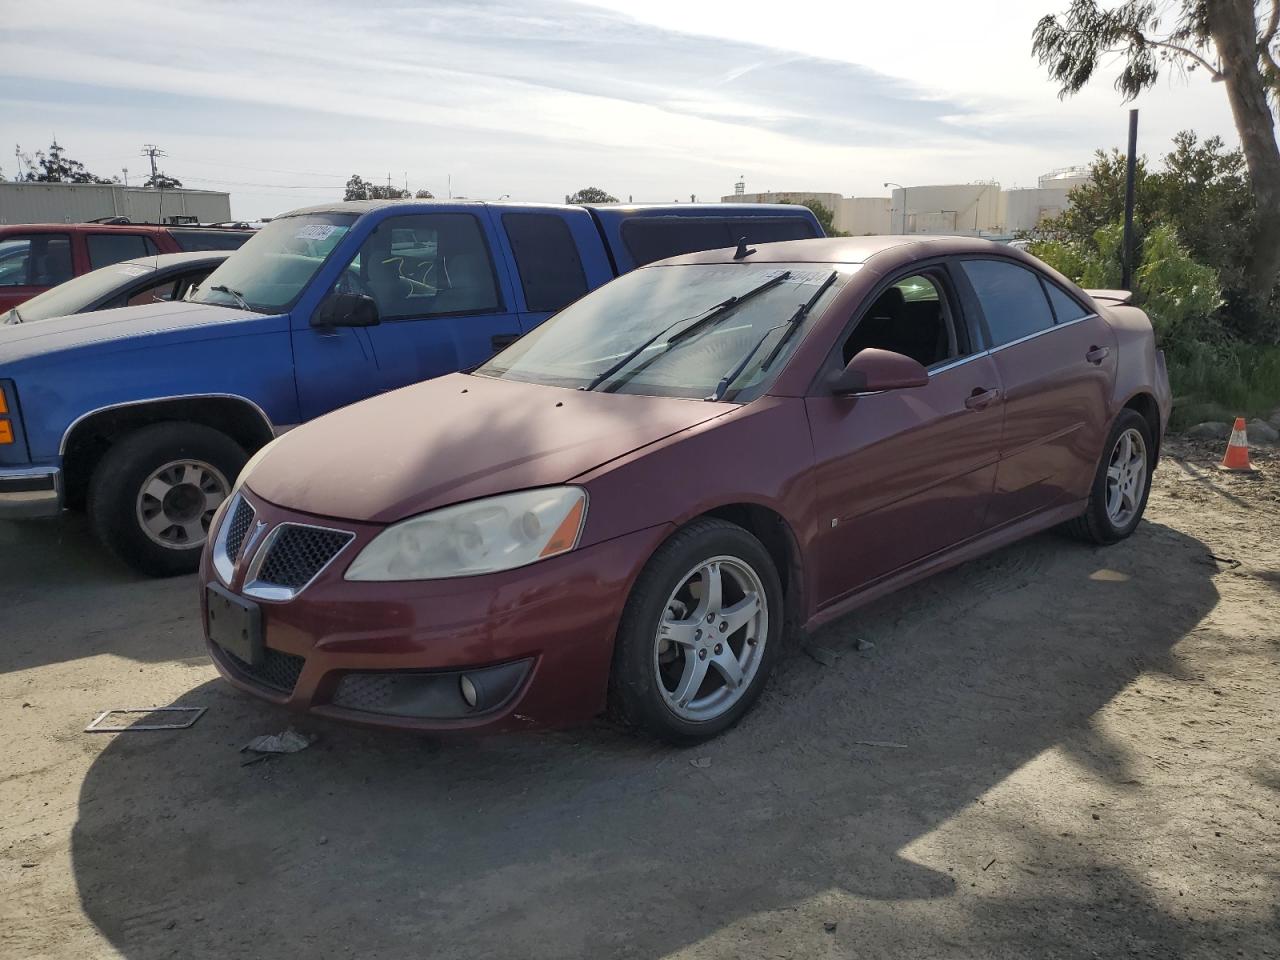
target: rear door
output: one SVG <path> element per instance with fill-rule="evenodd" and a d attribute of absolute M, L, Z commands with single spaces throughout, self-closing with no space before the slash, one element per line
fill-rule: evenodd
<path fill-rule="evenodd" d="M 380 323 L 365 330 L 375 361 L 380 392 L 476 365 L 518 336 L 521 329 L 511 281 L 505 263 L 495 258 L 496 230 L 486 209 L 478 206 L 461 212 L 406 214 L 384 218 L 370 232 L 335 284 L 337 290 L 371 295 L 378 307 Z"/>
<path fill-rule="evenodd" d="M 839 369 L 860 350 L 871 347 L 907 354 L 926 366 L 930 382 L 924 387 L 853 396 L 834 396 L 820 389 L 806 400 L 814 447 L 818 525 L 813 585 L 819 605 L 833 602 L 906 566 L 977 535 L 982 530 L 997 467 L 1003 415 L 996 367 L 964 319 L 951 276 L 941 264 L 894 278 L 874 296 L 828 366 L 828 374 Z"/>
<path fill-rule="evenodd" d="M 151 237 L 140 233 L 119 232 L 87 233 L 84 238 L 89 260 L 89 269 L 94 270 L 125 261 L 154 256 L 160 252 Z"/>
<path fill-rule="evenodd" d="M 960 261 L 958 270 L 981 308 L 986 336 L 1005 392 L 1005 415 L 1000 462 L 987 525 L 994 526 L 1086 497 L 1107 431 L 1107 408 L 1115 378 L 1116 346 L 1114 334 L 1107 322 L 1034 268 L 1003 259 L 966 258 Z"/>
<path fill-rule="evenodd" d="M 545 208 L 496 206 L 490 208 L 499 226 L 499 246 L 501 254 L 514 268 L 513 284 L 515 288 L 521 332 L 527 332 L 589 291 L 613 279 L 613 271 L 591 216 L 585 209 L 549 211 Z"/>
<path fill-rule="evenodd" d="M 0 313 L 56 285 L 72 278 L 77 272 L 74 266 L 70 233 L 42 232 L 20 233 L 16 232 L 0 235 Z"/>

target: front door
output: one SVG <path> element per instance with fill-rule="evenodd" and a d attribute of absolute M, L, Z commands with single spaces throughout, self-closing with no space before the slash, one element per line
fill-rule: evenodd
<path fill-rule="evenodd" d="M 1114 379 L 1117 349 L 1114 334 L 1108 323 L 1036 270 L 1004 260 L 966 259 L 959 264 L 982 308 L 992 347 L 991 353 L 1005 390 L 1005 420 L 998 473 L 988 521 L 992 527 L 1087 497 L 1107 431 L 1107 409 Z"/>
<path fill-rule="evenodd" d="M 814 445 L 818 526 L 813 584 L 819 605 L 835 601 L 907 565 L 977 535 L 984 527 L 986 510 L 995 477 L 1003 415 L 1001 383 L 993 360 L 978 348 L 960 314 L 947 274 L 940 269 L 904 278 L 882 290 L 844 343 L 838 362 L 843 363 L 865 347 L 888 349 L 913 357 L 929 369 L 928 386 L 856 396 L 811 395 L 806 401 Z"/>
<path fill-rule="evenodd" d="M 476 213 L 460 212 L 392 216 L 376 225 L 335 285 L 341 290 L 370 295 L 377 304 L 380 324 L 364 329 L 371 346 L 380 392 L 480 364 L 521 333 L 518 314 L 514 308 L 510 280 L 506 270 L 493 258 L 492 228 L 487 211 L 478 207 Z"/>

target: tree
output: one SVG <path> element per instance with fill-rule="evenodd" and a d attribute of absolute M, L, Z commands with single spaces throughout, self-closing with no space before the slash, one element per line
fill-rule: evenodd
<path fill-rule="evenodd" d="M 813 212 L 820 224 L 826 236 L 830 237 L 849 236 L 846 232 L 835 229 L 833 225 L 834 217 L 834 211 L 819 201 L 815 200 L 808 200 L 798 204 L 804 206 Z M 782 200 L 781 203 L 793 205 L 794 201 Z"/>
<path fill-rule="evenodd" d="M 144 186 L 149 188 L 166 189 L 181 188 L 182 184 L 180 180 L 170 176 L 163 172 L 157 172 L 156 174 L 148 176 L 144 182 Z"/>
<path fill-rule="evenodd" d="M 434 199 L 434 195 L 427 189 L 420 189 L 413 195 L 417 199 Z"/>
<path fill-rule="evenodd" d="M 389 199 L 400 199 L 407 198 L 411 195 L 407 190 L 387 185 L 376 184 L 363 178 L 358 174 L 353 174 L 346 183 L 344 200 Z"/>
<path fill-rule="evenodd" d="M 1274 291 L 1280 272 L 1280 145 L 1276 142 L 1274 104 L 1280 97 L 1280 0 L 1182 0 L 1158 6 L 1153 0 L 1127 0 L 1109 9 L 1100 9 L 1097 0 L 1074 0 L 1062 18 L 1050 14 L 1041 19 L 1033 32 L 1033 51 L 1061 86 L 1061 97 L 1076 93 L 1092 79 L 1102 56 L 1117 53 L 1124 57 L 1124 66 L 1114 86 L 1129 101 L 1158 80 L 1161 62 L 1173 65 L 1186 72 L 1205 71 L 1213 81 L 1224 83 L 1247 166 L 1255 210 L 1251 230 L 1251 251 L 1243 270 L 1250 295 L 1258 301 L 1266 301 Z M 1258 10 L 1268 11 L 1260 23 Z"/>
<path fill-rule="evenodd" d="M 55 138 L 47 151 L 37 151 L 34 169 L 28 171 L 24 178 L 30 182 L 54 182 L 110 184 L 117 180 L 99 177 L 88 172 L 83 163 L 68 158 L 63 147 L 57 143 Z"/>
<path fill-rule="evenodd" d="M 601 204 L 618 202 L 618 198 L 597 187 L 586 187 L 571 195 L 566 196 L 566 204 Z"/>

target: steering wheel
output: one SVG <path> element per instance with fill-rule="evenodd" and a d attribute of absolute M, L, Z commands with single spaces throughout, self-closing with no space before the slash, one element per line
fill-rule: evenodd
<path fill-rule="evenodd" d="M 369 297 L 375 299 L 371 289 L 365 280 L 356 269 L 348 267 L 340 276 L 335 285 L 335 290 L 340 293 L 354 294 Z"/>

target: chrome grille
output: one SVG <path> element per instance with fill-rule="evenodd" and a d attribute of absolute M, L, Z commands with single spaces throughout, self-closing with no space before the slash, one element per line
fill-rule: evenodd
<path fill-rule="evenodd" d="M 290 523 L 286 523 L 277 528 L 263 549 L 264 555 L 252 579 L 256 585 L 285 588 L 294 594 L 304 588 L 355 538 L 350 532 Z"/>
<path fill-rule="evenodd" d="M 217 648 L 236 670 L 262 685 L 288 694 L 292 693 L 305 664 L 305 658 L 273 649 L 268 647 L 264 649 L 263 661 L 257 665 L 249 664 L 224 648 Z"/>
<path fill-rule="evenodd" d="M 234 560 L 255 517 L 255 510 L 244 497 L 239 497 L 229 520 L 225 543 L 225 551 L 228 557 Z"/>

